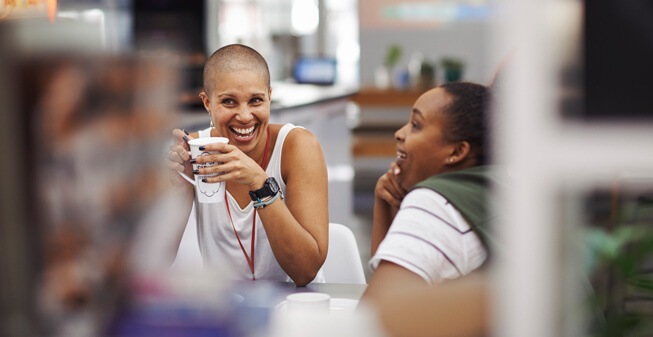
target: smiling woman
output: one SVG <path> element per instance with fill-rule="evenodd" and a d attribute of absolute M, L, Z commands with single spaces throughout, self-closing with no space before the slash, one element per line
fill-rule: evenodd
<path fill-rule="evenodd" d="M 398 284 L 435 284 L 466 275 L 481 266 L 488 256 L 486 241 L 488 224 L 494 217 L 486 202 L 491 187 L 501 182 L 495 170 L 485 164 L 486 110 L 489 104 L 489 90 L 481 85 L 463 82 L 452 82 L 428 91 L 418 98 L 413 107 L 409 121 L 394 134 L 397 144 L 397 161 L 391 164 L 391 169 L 378 180 L 375 192 L 371 268 L 375 270 L 363 298 L 373 300 L 390 291 Z"/>
<path fill-rule="evenodd" d="M 209 183 L 226 182 L 224 202 L 209 204 L 196 203 L 198 239 L 205 263 L 226 267 L 235 279 L 263 279 L 294 282 L 298 286 L 325 281 L 319 271 L 326 257 L 328 240 L 327 171 L 321 147 L 315 136 L 306 130 L 291 124 L 269 124 L 271 95 L 269 70 L 265 61 L 258 52 L 244 45 L 229 45 L 218 50 L 209 58 L 204 69 L 204 92 L 200 95 L 212 122 L 211 127 L 192 134 L 179 130 L 172 131 L 176 141 L 170 149 L 171 169 L 184 172 L 188 175 L 218 173 L 219 175 L 202 180 Z M 190 159 L 187 141 L 199 137 L 227 137 L 229 144 L 211 144 L 199 149 L 219 153 Z M 173 174 L 173 179 L 186 199 L 184 212 L 190 212 L 193 189 Z M 220 164 L 193 170 L 192 165 L 211 162 Z"/>

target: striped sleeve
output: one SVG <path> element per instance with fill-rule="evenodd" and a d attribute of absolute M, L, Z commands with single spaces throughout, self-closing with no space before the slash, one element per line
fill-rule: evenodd
<path fill-rule="evenodd" d="M 374 271 L 382 260 L 389 261 L 405 268 L 418 275 L 430 283 L 439 283 L 447 279 L 453 279 L 467 274 L 480 266 L 486 259 L 487 253 L 480 240 L 460 213 L 439 194 L 429 189 L 417 189 L 412 191 L 405 197 L 399 210 L 386 236 L 370 261 L 370 266 Z"/>

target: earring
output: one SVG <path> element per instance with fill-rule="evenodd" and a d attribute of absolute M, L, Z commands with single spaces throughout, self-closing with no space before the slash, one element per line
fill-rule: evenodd
<path fill-rule="evenodd" d="M 214 124 L 212 118 L 211 112 L 209 111 L 207 111 L 209 115 L 210 121 L 210 128 L 214 128 Z M 204 100 L 203 99 L 203 95 L 205 95 L 204 91 L 203 93 L 202 91 L 199 95 L 200 99 Z"/>
<path fill-rule="evenodd" d="M 447 161 L 445 162 L 449 163 L 453 163 L 453 158 L 447 158 Z"/>

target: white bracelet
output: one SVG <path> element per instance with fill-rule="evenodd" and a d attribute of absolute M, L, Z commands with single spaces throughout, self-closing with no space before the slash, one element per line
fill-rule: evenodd
<path fill-rule="evenodd" d="M 253 207 L 256 209 L 260 209 L 265 207 L 271 204 L 272 203 L 281 195 L 281 196 L 283 200 L 283 196 L 281 190 L 279 190 L 274 196 L 269 199 L 265 201 L 260 200 L 260 201 L 254 203 Z"/>

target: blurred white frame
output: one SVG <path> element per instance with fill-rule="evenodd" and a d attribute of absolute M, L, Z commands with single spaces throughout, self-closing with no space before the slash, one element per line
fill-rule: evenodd
<path fill-rule="evenodd" d="M 573 254 L 567 254 L 575 249 L 565 235 L 576 228 L 563 228 L 560 196 L 563 191 L 578 191 L 571 194 L 579 196 L 592 188 L 608 186 L 625 171 L 650 171 L 653 166 L 653 156 L 649 155 L 653 137 L 650 124 L 625 122 L 606 124 L 563 120 L 556 105 L 557 67 L 566 55 L 566 39 L 575 32 L 561 27 L 579 27 L 582 19 L 582 2 L 575 0 L 497 0 L 501 14 L 496 20 L 493 43 L 497 59 L 506 56 L 502 51 L 513 49 L 509 66 L 502 75 L 500 103 L 496 109 L 495 139 L 497 162 L 510 168 L 513 175 L 511 189 L 502 191 L 498 206 L 507 220 L 499 235 L 509 256 L 498 260 L 493 272 L 495 325 L 493 335 L 508 337 L 544 337 L 566 335 L 582 335 L 583 321 L 571 306 L 580 302 L 580 293 L 572 291 L 578 286 L 563 274 L 567 271 L 581 268 Z"/>
<path fill-rule="evenodd" d="M 78 52 L 101 52 L 107 50 L 107 35 L 105 15 L 104 11 L 100 9 L 88 9 L 76 11 L 72 10 L 59 11 L 54 22 L 50 22 L 42 18 L 13 20 L 16 41 L 23 50 L 34 53 L 51 51 Z"/>

